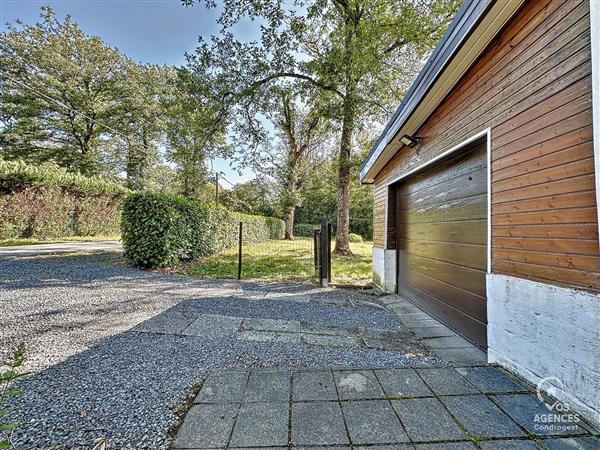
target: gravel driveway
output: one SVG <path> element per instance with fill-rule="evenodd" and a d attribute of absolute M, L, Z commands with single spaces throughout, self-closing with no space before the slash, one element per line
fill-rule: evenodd
<path fill-rule="evenodd" d="M 41 448 L 54 445 L 58 448 L 91 448 L 95 442 L 105 442 L 108 448 L 160 449 L 168 446 L 171 428 L 178 422 L 178 409 L 213 369 L 259 367 L 390 367 L 438 365 L 442 362 L 431 355 L 375 297 L 354 291 L 320 289 L 308 286 L 292 286 L 201 280 L 143 272 L 124 265 L 119 253 L 86 256 L 7 254 L 0 251 L 0 300 L 2 304 L 1 351 L 4 356 L 17 342 L 24 341 L 28 346 L 27 369 L 35 373 L 19 383 L 25 394 L 18 402 L 18 418 L 25 423 L 14 436 L 18 448 Z"/>

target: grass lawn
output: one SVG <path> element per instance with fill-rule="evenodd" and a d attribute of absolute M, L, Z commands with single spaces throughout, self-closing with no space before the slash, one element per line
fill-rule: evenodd
<path fill-rule="evenodd" d="M 313 242 L 311 238 L 297 238 L 293 241 L 277 240 L 267 241 L 262 243 L 244 247 L 243 260 L 242 279 L 257 279 L 273 281 L 307 282 L 314 278 Z M 349 244 L 355 256 L 347 257 L 332 255 L 332 282 L 344 284 L 367 284 L 371 279 L 371 242 Z M 237 278 L 237 268 L 238 254 L 237 249 L 231 249 L 222 253 L 182 266 L 180 271 L 187 275 L 206 278 L 212 278 L 233 279 Z"/>
<path fill-rule="evenodd" d="M 112 240 L 120 240 L 121 236 L 119 235 L 112 235 L 108 236 L 74 236 L 61 238 L 49 239 L 26 238 L 14 239 L 0 240 L 0 247 L 32 245 L 56 243 L 67 242 L 90 242 Z"/>

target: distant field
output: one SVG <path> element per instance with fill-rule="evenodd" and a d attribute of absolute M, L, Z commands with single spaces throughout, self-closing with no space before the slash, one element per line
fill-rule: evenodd
<path fill-rule="evenodd" d="M 120 240 L 121 236 L 119 235 L 112 235 L 110 236 L 75 236 L 62 238 L 48 239 L 27 238 L 19 239 L 0 240 L 0 247 L 32 245 L 67 242 L 90 242 L 112 240 Z"/>
<path fill-rule="evenodd" d="M 314 268 L 312 244 L 312 238 L 297 238 L 293 241 L 273 240 L 250 246 L 244 247 L 242 279 L 257 279 L 273 281 L 307 282 L 314 278 Z M 371 254 L 372 242 L 350 243 L 353 256 L 347 258 L 332 254 L 332 279 L 334 283 L 366 285 L 371 279 Z M 195 277 L 232 279 L 237 278 L 238 256 L 238 249 L 231 249 L 224 252 L 184 266 L 180 269 L 182 273 Z"/>

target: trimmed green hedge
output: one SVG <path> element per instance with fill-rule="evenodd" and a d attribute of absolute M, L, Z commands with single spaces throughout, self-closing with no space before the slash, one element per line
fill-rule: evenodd
<path fill-rule="evenodd" d="M 126 257 L 136 265 L 151 268 L 164 267 L 176 264 L 182 260 L 189 260 L 211 255 L 238 245 L 238 229 L 240 220 L 244 223 L 244 231 L 243 235 L 245 243 L 255 243 L 271 239 L 282 239 L 284 235 L 284 222 L 279 219 L 241 214 L 229 211 L 222 207 L 218 207 L 179 197 L 155 193 L 133 193 L 126 198 L 123 204 L 121 228 Z"/>
<path fill-rule="evenodd" d="M 27 164 L 22 161 L 5 161 L 0 158 L 0 240 L 25 238 L 50 239 L 79 236 L 117 235 L 120 230 L 120 204 L 128 190 L 103 179 L 72 174 L 59 167 L 51 165 L 36 166 Z"/>
<path fill-rule="evenodd" d="M 99 177 L 87 177 L 79 174 L 71 173 L 60 167 L 52 164 L 32 165 L 19 160 L 7 161 L 0 158 L 0 194 L 10 194 L 24 189 L 31 186 L 56 187 L 64 188 L 73 193 L 81 195 L 99 195 L 124 196 L 129 190 L 110 181 Z"/>

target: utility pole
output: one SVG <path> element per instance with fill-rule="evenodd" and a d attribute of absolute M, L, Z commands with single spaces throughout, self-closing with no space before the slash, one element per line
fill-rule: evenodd
<path fill-rule="evenodd" d="M 217 206 L 219 203 L 219 172 L 217 171 L 215 175 L 215 202 Z"/>

